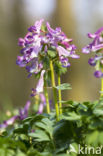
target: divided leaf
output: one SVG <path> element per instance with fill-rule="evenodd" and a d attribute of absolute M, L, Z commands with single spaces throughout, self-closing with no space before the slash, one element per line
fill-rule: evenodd
<path fill-rule="evenodd" d="M 42 130 L 38 129 L 40 130 L 36 130 L 34 131 L 36 132 L 27 134 L 31 137 L 35 138 L 35 141 L 41 142 L 44 141 L 50 141 L 50 139 L 48 135 L 47 133 L 46 135 L 46 132 Z"/>
<path fill-rule="evenodd" d="M 55 87 L 57 90 L 64 90 L 73 89 L 71 88 L 69 83 L 64 83 L 60 85 Z"/>

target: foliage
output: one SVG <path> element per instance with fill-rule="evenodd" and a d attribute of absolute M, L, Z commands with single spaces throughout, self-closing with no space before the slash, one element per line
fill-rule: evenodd
<path fill-rule="evenodd" d="M 70 101 L 63 101 L 61 102 L 66 104 L 63 108 L 63 113 L 60 117 L 60 121 L 56 122 L 55 114 L 53 110 L 50 114 L 34 115 L 34 114 L 23 120 L 15 123 L 13 126 L 10 126 L 6 129 L 1 132 L 0 141 L 0 155 L 5 156 L 5 155 L 10 156 L 35 156 L 33 155 L 40 156 L 56 156 L 54 155 L 61 156 L 67 156 L 65 155 L 75 156 L 80 155 L 73 152 L 69 153 L 68 151 L 70 150 L 71 144 L 77 151 L 78 149 L 78 143 L 82 146 L 86 145 L 90 146 L 97 147 L 103 144 L 103 113 L 102 109 L 103 105 L 103 101 L 101 98 L 99 101 L 91 102 L 85 102 L 81 103 Z"/>

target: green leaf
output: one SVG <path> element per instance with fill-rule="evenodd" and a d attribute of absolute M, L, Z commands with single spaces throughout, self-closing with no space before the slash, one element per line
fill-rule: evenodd
<path fill-rule="evenodd" d="M 43 32 L 47 31 L 47 29 L 45 25 L 43 25 L 42 24 L 41 29 Z"/>
<path fill-rule="evenodd" d="M 97 116 L 103 116 L 103 110 L 101 109 L 96 109 L 92 112 Z"/>
<path fill-rule="evenodd" d="M 51 121 L 47 118 L 45 118 L 41 120 L 41 122 L 36 123 L 36 127 L 37 126 L 44 129 L 50 136 L 51 140 L 52 139 L 53 125 L 52 121 Z"/>
<path fill-rule="evenodd" d="M 60 85 L 55 87 L 57 90 L 66 90 L 71 89 L 70 84 L 66 83 L 64 83 Z"/>
<path fill-rule="evenodd" d="M 57 74 L 61 75 L 66 73 L 67 72 L 67 68 L 63 67 L 62 66 L 61 62 L 59 61 L 55 61 L 54 64 L 54 69 L 56 74 L 59 75 Z"/>
<path fill-rule="evenodd" d="M 13 132 L 19 134 L 26 134 L 28 131 L 29 127 L 29 123 L 22 125 L 19 126 L 21 127 L 15 128 Z"/>
<path fill-rule="evenodd" d="M 94 132 L 88 134 L 86 137 L 86 142 L 91 145 L 92 144 L 96 145 L 98 141 L 98 134 L 99 134 L 97 130 L 96 131 L 92 131 Z"/>
<path fill-rule="evenodd" d="M 29 122 L 32 118 L 33 117 L 28 117 L 23 120 L 22 119 L 22 123 Z"/>
<path fill-rule="evenodd" d="M 55 50 L 49 49 L 51 50 L 47 50 L 49 51 L 47 52 L 50 57 L 52 58 L 56 57 L 57 54 Z"/>
<path fill-rule="evenodd" d="M 41 114 L 39 116 L 38 114 L 36 115 L 33 117 L 32 116 L 32 120 L 30 122 L 31 125 L 38 121 L 39 121 L 43 118 L 45 117 Z"/>
<path fill-rule="evenodd" d="M 70 113 L 65 114 L 67 115 L 62 115 L 62 119 L 73 121 L 82 119 L 80 118 L 82 117 L 74 112 L 70 112 Z"/>
<path fill-rule="evenodd" d="M 45 131 L 41 130 L 37 130 L 33 133 L 32 133 L 27 134 L 31 137 L 35 138 L 35 140 L 39 142 L 44 141 L 50 141 L 50 139 L 48 135 L 47 135 Z"/>

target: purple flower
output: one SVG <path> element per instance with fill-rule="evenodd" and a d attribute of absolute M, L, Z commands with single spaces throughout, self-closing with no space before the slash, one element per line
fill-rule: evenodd
<path fill-rule="evenodd" d="M 44 107 L 46 104 L 46 100 L 44 94 L 40 93 L 40 100 L 41 100 L 37 114 L 42 114 L 44 109 Z"/>
<path fill-rule="evenodd" d="M 29 101 L 27 101 L 25 107 L 24 108 L 19 110 L 19 119 L 22 120 L 26 118 L 27 118 L 28 114 L 29 106 L 30 108 L 31 102 Z"/>
<path fill-rule="evenodd" d="M 15 121 L 15 120 L 19 118 L 19 116 L 17 115 L 10 118 L 11 119 L 5 120 L 1 125 L 0 123 L 0 128 L 6 128 L 10 125 L 12 125 Z"/>
<path fill-rule="evenodd" d="M 88 62 L 91 66 L 95 66 L 96 64 L 95 57 L 94 59 L 93 57 L 89 59 Z"/>
<path fill-rule="evenodd" d="M 32 89 L 32 92 L 31 96 L 35 96 L 35 95 L 40 93 L 43 92 L 44 82 L 44 78 L 45 70 L 42 70 L 41 73 L 40 78 L 37 84 L 36 89 Z"/>
<path fill-rule="evenodd" d="M 87 53 L 87 54 L 91 52 L 97 52 L 99 50 L 103 50 L 103 27 L 101 28 L 94 33 L 95 34 L 88 33 L 88 37 L 91 39 L 93 39 L 93 40 L 89 45 L 85 46 L 82 50 L 83 53 Z"/>
<path fill-rule="evenodd" d="M 7 120 L 5 120 L 1 125 L 0 123 L 0 128 L 2 128 L 2 129 L 6 128 L 10 125 L 13 125 L 14 123 L 17 119 L 22 120 L 26 118 L 27 118 L 28 114 L 29 106 L 30 108 L 31 102 L 29 101 L 28 100 L 24 108 L 19 110 L 19 115 L 16 115 Z"/>
<path fill-rule="evenodd" d="M 43 68 L 43 64 L 42 63 L 38 63 L 38 59 L 36 57 L 35 59 L 31 61 L 31 64 L 26 66 L 26 70 L 30 73 L 28 76 L 29 78 L 33 73 L 36 74 L 39 72 L 41 72 L 39 71 Z"/>
<path fill-rule="evenodd" d="M 82 48 L 82 52 L 86 54 L 90 53 L 90 51 L 89 46 L 85 46 L 87 47 Z"/>
<path fill-rule="evenodd" d="M 92 66 L 96 66 L 98 70 L 94 72 L 95 77 L 99 78 L 103 76 L 102 72 L 101 71 L 102 65 L 101 67 L 103 60 L 102 62 L 103 58 L 102 52 L 103 50 L 103 27 L 101 28 L 94 33 L 95 34 L 88 33 L 88 37 L 93 40 L 93 41 L 82 49 L 82 52 L 87 54 L 91 52 L 92 52 L 96 55 L 95 56 L 90 58 L 88 61 L 88 63 Z"/>
<path fill-rule="evenodd" d="M 64 48 L 62 46 L 58 46 L 57 49 L 59 56 L 59 57 L 62 56 L 68 57 L 70 55 L 69 52 L 70 51 L 68 51 Z"/>
<path fill-rule="evenodd" d="M 59 36 L 57 35 L 61 34 L 61 28 L 60 27 L 55 29 L 55 30 L 51 28 L 49 23 L 47 21 L 47 24 L 46 24 L 48 32 L 53 36 Z"/>
<path fill-rule="evenodd" d="M 64 67 L 69 67 L 70 65 L 69 61 L 68 63 L 68 58 L 66 58 L 62 56 L 61 55 L 60 60 L 63 68 Z"/>
<path fill-rule="evenodd" d="M 68 61 L 68 57 L 77 58 L 79 58 L 79 56 L 75 54 L 75 50 L 76 48 L 73 44 L 72 46 L 67 49 L 67 50 L 61 46 L 58 46 L 57 49 L 60 59 L 61 62 L 63 67 L 69 67 L 70 65 L 70 63 Z"/>
<path fill-rule="evenodd" d="M 100 71 L 98 70 L 94 72 L 94 76 L 97 78 L 101 78 L 103 75 L 103 73 Z"/>
<path fill-rule="evenodd" d="M 22 47 L 21 51 L 20 52 L 21 54 L 22 55 L 17 57 L 16 64 L 20 66 L 21 67 L 25 67 L 28 73 L 29 73 L 28 77 L 30 77 L 34 72 L 34 74 L 38 74 L 44 68 L 42 62 L 44 56 L 45 58 L 47 54 L 48 55 L 47 51 L 52 47 L 58 55 L 59 57 L 59 61 L 63 61 L 60 63 L 65 64 L 68 68 L 69 64 L 66 58 L 70 57 L 75 58 L 79 58 L 79 56 L 75 54 L 76 46 L 71 44 L 72 39 L 68 39 L 64 32 L 63 33 L 60 27 L 58 27 L 55 29 L 51 28 L 50 24 L 47 21 L 46 25 L 46 29 L 44 31 L 42 25 L 42 24 L 44 20 L 42 19 L 40 20 L 35 22 L 35 24 L 29 28 L 28 27 L 28 32 L 24 38 L 19 38 L 19 42 L 18 45 Z M 61 59 L 61 56 L 65 57 L 63 58 L 65 59 Z M 33 92 L 35 92 L 34 90 Z"/>
<path fill-rule="evenodd" d="M 35 26 L 31 26 L 29 29 L 28 27 L 28 31 L 35 33 L 40 33 L 41 27 L 44 20 L 44 19 L 39 20 L 41 21 L 36 21 L 34 25 Z"/>
<path fill-rule="evenodd" d="M 19 46 L 24 47 L 25 45 L 25 40 L 23 38 L 19 38 L 18 43 Z"/>
<path fill-rule="evenodd" d="M 22 56 L 18 56 L 16 62 L 16 64 L 20 66 L 21 67 L 26 67 L 27 71 L 31 74 L 31 73 L 37 73 L 39 72 L 41 68 L 39 64 L 42 64 L 41 63 L 41 62 L 39 63 L 39 58 L 38 60 L 38 64 L 37 61 L 35 62 L 36 59 L 34 58 L 38 58 L 38 56 L 42 48 L 41 40 L 42 38 L 40 36 L 41 28 L 43 20 L 42 18 L 41 20 L 36 22 L 35 25 L 29 28 L 29 32 L 27 34 L 24 38 L 25 39 L 19 38 L 19 42 L 18 44 L 23 47 L 20 52 L 21 52 Z M 38 67 L 39 66 L 39 69 L 35 72 L 35 68 L 36 70 Z M 37 67 L 34 65 L 37 64 Z M 31 65 L 28 64 L 32 63 L 31 64 Z"/>

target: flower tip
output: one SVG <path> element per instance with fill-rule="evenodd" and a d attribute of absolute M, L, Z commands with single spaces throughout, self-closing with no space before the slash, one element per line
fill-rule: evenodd
<path fill-rule="evenodd" d="M 88 33 L 87 36 L 92 39 L 94 39 L 96 36 L 96 34 L 94 34 Z"/>
<path fill-rule="evenodd" d="M 92 57 L 88 60 L 88 64 L 92 65 L 90 66 L 95 66 L 96 64 L 95 58 Z"/>
<path fill-rule="evenodd" d="M 94 76 L 97 78 L 101 78 L 103 75 L 101 71 L 98 70 L 94 72 Z"/>
<path fill-rule="evenodd" d="M 89 48 L 85 47 L 83 48 L 82 49 L 82 53 L 89 54 L 87 53 L 91 53 L 90 52 Z"/>
<path fill-rule="evenodd" d="M 32 93 L 30 95 L 32 96 L 30 97 L 34 97 L 37 93 L 36 89 L 32 88 Z"/>

